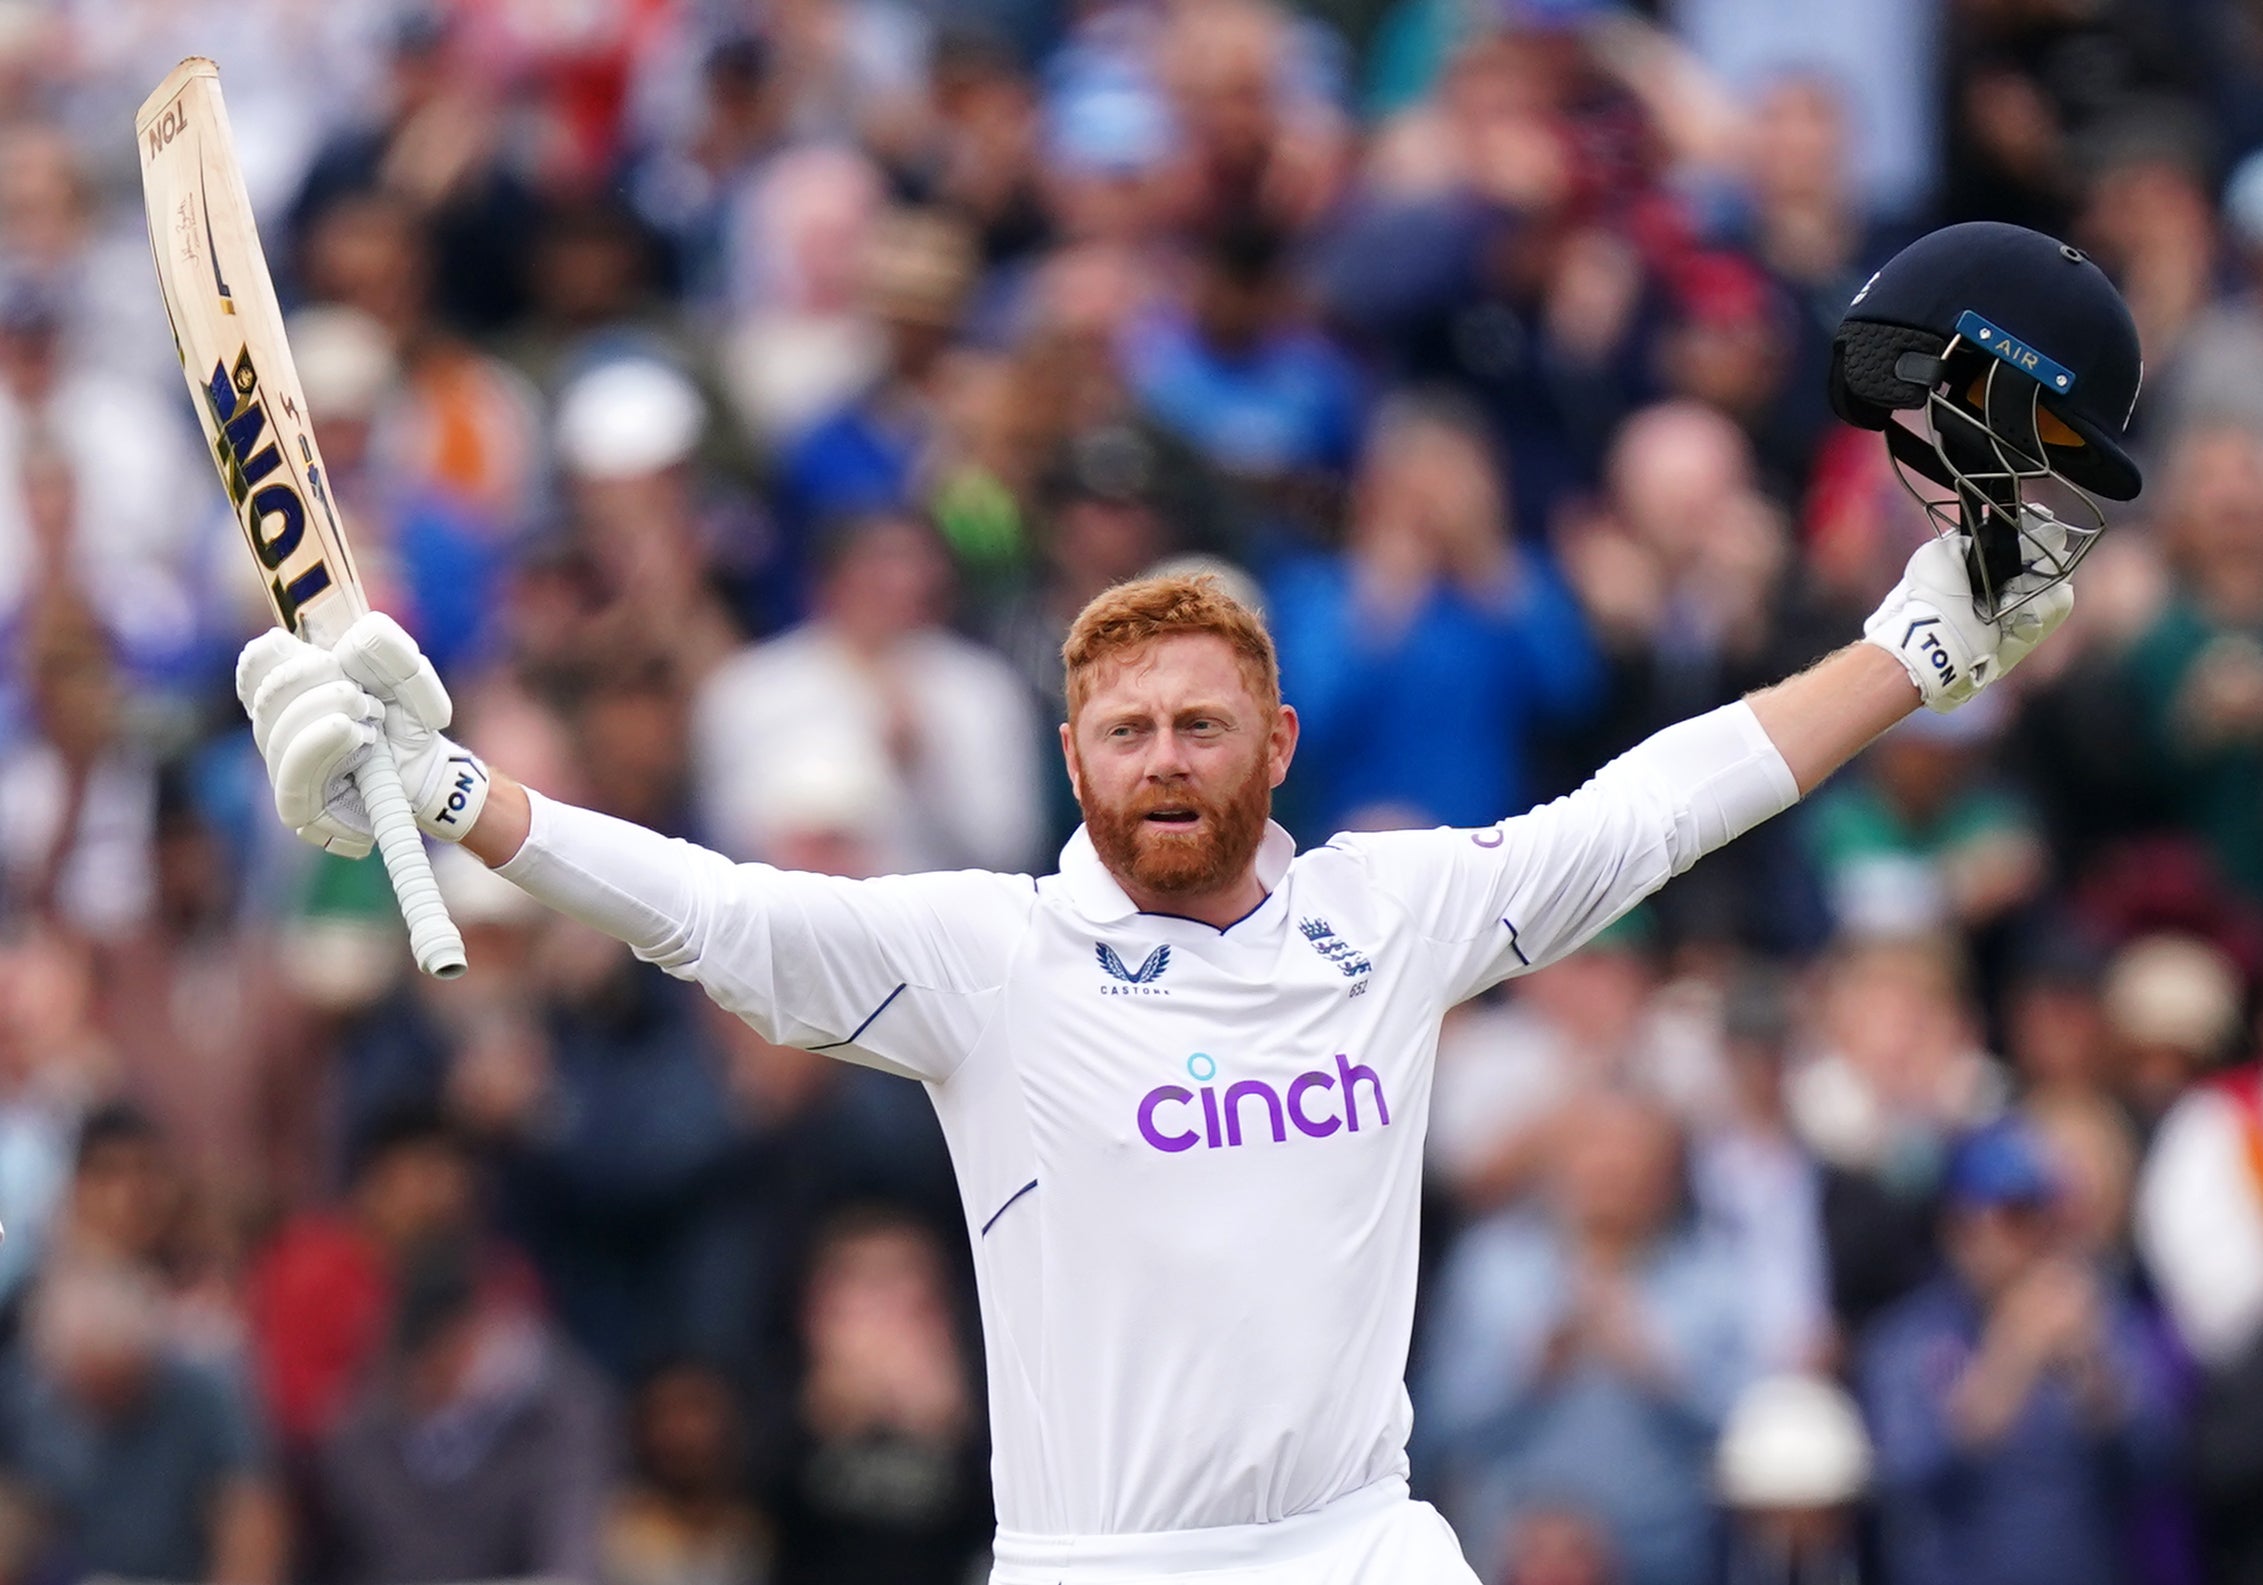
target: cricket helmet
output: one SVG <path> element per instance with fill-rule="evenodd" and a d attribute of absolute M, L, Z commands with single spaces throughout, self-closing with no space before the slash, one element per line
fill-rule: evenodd
<path fill-rule="evenodd" d="M 1833 409 L 1851 425 L 1884 432 L 1896 470 L 1942 532 L 1970 530 L 1975 601 L 1985 613 L 1999 616 L 2069 575 L 2106 524 L 2098 499 L 2129 500 L 2142 488 L 2140 471 L 2121 443 L 2143 379 L 2139 339 L 2130 311 L 2106 274 L 2080 250 L 2039 232 L 2000 222 L 1971 222 L 1931 232 L 1897 253 L 1855 296 L 1834 335 L 1829 386 Z"/>

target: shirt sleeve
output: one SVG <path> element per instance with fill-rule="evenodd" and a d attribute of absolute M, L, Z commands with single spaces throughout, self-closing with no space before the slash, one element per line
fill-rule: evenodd
<path fill-rule="evenodd" d="M 1740 702 L 1668 728 L 1611 762 L 1576 792 L 1524 814 L 1475 831 L 1448 829 L 1337 836 L 1329 845 L 1363 861 L 1376 885 L 1402 905 L 1441 952 L 1448 1002 L 1458 1002 L 1511 975 L 1567 955 L 1702 856 L 1798 801 L 1797 781 L 1748 704 Z"/>
<path fill-rule="evenodd" d="M 613 818 L 530 794 L 533 816 L 528 840 L 497 872 L 542 903 L 626 943 L 639 958 L 703 987 L 715 1001 L 775 1042 L 826 1052 L 909 1077 L 938 1082 L 954 1072 L 985 1026 L 1036 893 L 1029 879 L 981 873 L 931 874 L 852 881 L 744 863 Z"/>

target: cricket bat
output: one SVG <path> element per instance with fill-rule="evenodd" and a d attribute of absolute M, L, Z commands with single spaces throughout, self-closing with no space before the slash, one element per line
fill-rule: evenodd
<path fill-rule="evenodd" d="M 320 456 L 239 165 L 213 61 L 195 56 L 181 62 L 139 108 L 136 123 L 145 205 L 155 267 L 184 375 L 222 482 L 280 625 L 304 639 L 330 647 L 368 606 Z M 397 769 L 383 740 L 355 776 L 409 933 L 415 962 L 427 974 L 450 979 L 466 968 L 462 938 L 446 912 Z"/>

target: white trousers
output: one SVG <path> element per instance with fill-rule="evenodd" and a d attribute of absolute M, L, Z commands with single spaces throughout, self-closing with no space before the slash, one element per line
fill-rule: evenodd
<path fill-rule="evenodd" d="M 1198 1580 L 1205 1585 L 1478 1585 L 1448 1524 L 1429 1504 L 1411 1500 L 1404 1482 L 1393 1478 L 1350 1493 L 1321 1509 L 1269 1524 L 1132 1535 L 1094 1536 L 1043 1536 L 1001 1529 L 996 1537 L 991 1585 L 1156 1585 L 1169 1581 Z"/>

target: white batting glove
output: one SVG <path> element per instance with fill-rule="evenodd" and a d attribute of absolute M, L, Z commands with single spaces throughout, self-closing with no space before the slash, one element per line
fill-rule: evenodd
<path fill-rule="evenodd" d="M 273 629 L 248 643 L 238 660 L 237 687 L 269 771 L 278 814 L 304 841 L 353 858 L 368 853 L 373 839 L 366 811 L 351 778 L 382 734 L 387 739 L 421 831 L 444 840 L 459 841 L 477 819 L 490 782 L 484 762 L 440 733 L 452 716 L 452 703 L 429 662 L 393 620 L 375 612 L 355 622 L 333 652 Z"/>
<path fill-rule="evenodd" d="M 238 657 L 236 691 L 253 724 L 255 742 L 265 760 L 279 817 L 305 841 L 333 853 L 356 859 L 369 853 L 374 840 L 362 800 L 349 779 L 381 734 L 384 706 L 345 675 L 333 654 L 278 629 L 270 629 L 248 643 Z"/>
<path fill-rule="evenodd" d="M 2075 599 L 2071 579 L 2052 584 L 2000 619 L 1984 616 L 1978 610 L 1966 564 L 1966 535 L 1961 532 L 1923 544 L 1910 558 L 1903 577 L 1864 625 L 1864 639 L 1896 656 L 1911 677 L 1928 708 L 1945 714 L 2008 673 L 2067 617 Z M 2046 512 L 2029 508 L 2028 531 L 2049 540 L 2057 525 Z M 2016 597 L 2043 580 L 2040 573 L 2022 573 L 2006 585 L 2007 594 Z"/>
<path fill-rule="evenodd" d="M 384 726 L 420 829 L 427 835 L 450 842 L 460 841 L 479 817 L 491 780 L 483 760 L 442 734 L 452 719 L 452 701 L 428 658 L 392 617 L 374 610 L 356 619 L 332 651 L 346 674 L 384 703 Z"/>

